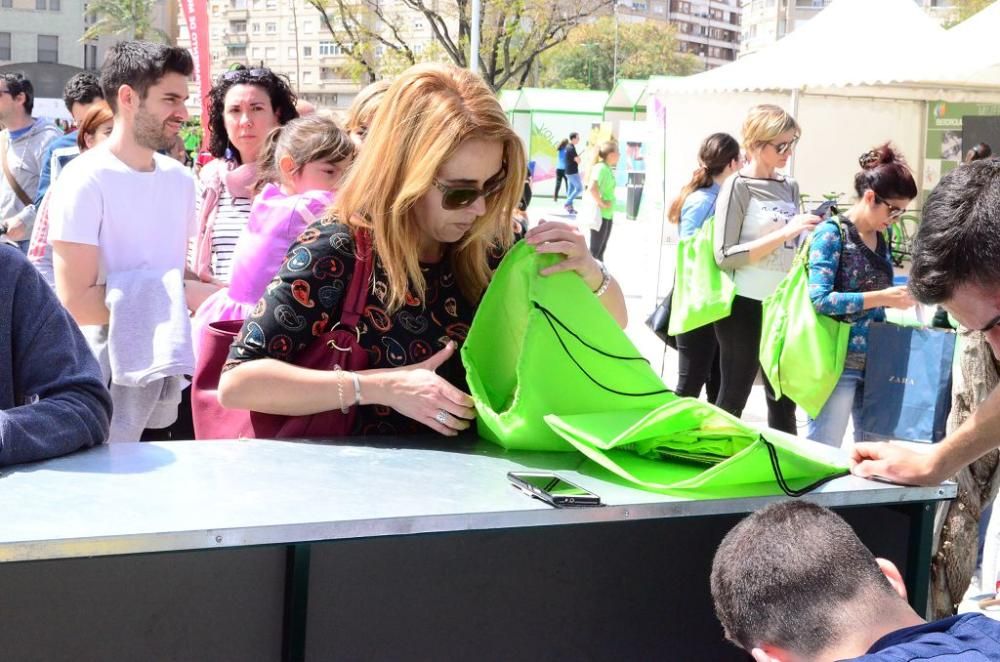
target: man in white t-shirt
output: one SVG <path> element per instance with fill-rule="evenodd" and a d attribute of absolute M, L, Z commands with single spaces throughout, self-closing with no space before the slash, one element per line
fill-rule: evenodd
<path fill-rule="evenodd" d="M 196 231 L 194 180 L 188 170 L 175 160 L 156 151 L 171 147 L 186 116 L 187 82 L 193 68 L 191 56 L 185 49 L 138 41 L 118 42 L 109 52 L 100 76 L 105 98 L 115 115 L 113 132 L 105 142 L 68 163 L 56 183 L 50 200 L 50 232 L 57 295 L 80 326 L 107 326 L 113 317 L 106 302 L 113 280 L 125 274 L 152 274 L 154 279 L 178 271 L 183 277 L 188 241 Z M 146 302 L 141 314 L 150 318 L 127 320 L 136 330 L 155 329 L 177 306 Z M 112 321 L 107 351 L 114 356 L 115 330 Z M 148 338 L 150 355 L 163 350 Z M 183 288 L 178 295 L 183 310 Z M 115 400 L 116 417 L 121 404 Z M 154 374 L 158 365 L 149 366 Z"/>

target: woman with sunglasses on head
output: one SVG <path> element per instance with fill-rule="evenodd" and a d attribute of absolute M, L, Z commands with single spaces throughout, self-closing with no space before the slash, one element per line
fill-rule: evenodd
<path fill-rule="evenodd" d="M 794 118 L 778 106 L 760 105 L 752 108 L 743 124 L 743 144 L 750 161 L 722 185 L 717 201 L 715 220 L 715 255 L 719 267 L 733 274 L 736 291 L 730 316 L 714 323 L 720 354 L 721 387 L 716 405 L 736 416 L 741 416 L 759 369 L 759 348 L 762 319 L 762 301 L 772 293 L 791 267 L 800 235 L 814 227 L 820 220 L 817 216 L 799 213 L 799 188 L 797 182 L 777 171 L 787 165 L 800 135 L 800 129 Z M 796 434 L 795 404 L 786 397 L 778 399 L 765 378 L 769 427 Z"/>
<path fill-rule="evenodd" d="M 385 94 L 389 87 L 389 81 L 383 79 L 368 85 L 357 94 L 348 110 L 344 127 L 358 151 L 364 143 L 371 126 L 372 121 Z"/>
<path fill-rule="evenodd" d="M 200 170 L 199 232 L 192 258 L 192 269 L 198 280 L 188 280 L 189 301 L 203 300 L 219 289 L 229 284 L 234 250 L 249 221 L 253 193 L 251 189 L 257 180 L 257 160 L 266 139 L 272 129 L 297 117 L 296 98 L 285 79 L 265 68 L 248 69 L 241 66 L 221 75 L 209 93 L 209 126 L 211 133 L 209 150 L 214 159 Z"/>
<path fill-rule="evenodd" d="M 522 143 L 511 127 L 495 95 L 477 74 L 453 66 L 426 64 L 409 68 L 387 90 L 362 149 L 326 218 L 306 228 L 233 345 L 219 385 L 219 400 L 225 407 L 288 415 L 304 415 L 358 406 L 355 432 L 363 434 L 405 434 L 432 430 L 450 437 L 470 427 L 476 416 L 456 349 L 465 339 L 479 301 L 500 258 L 515 240 L 510 218 L 522 194 L 526 165 Z M 359 345 L 367 351 L 369 369 L 356 372 L 312 370 L 291 364 L 296 355 L 342 318 L 344 292 L 350 291 L 359 249 L 373 257 L 373 275 L 366 285 L 364 314 L 357 328 Z M 563 261 L 542 273 L 576 270 L 622 324 L 625 316 L 624 297 L 605 269 L 590 256 L 580 230 L 562 223 L 543 223 L 529 232 L 526 239 L 541 252 L 563 254 Z"/>
<path fill-rule="evenodd" d="M 734 137 L 726 133 L 714 133 L 703 141 L 698 154 L 699 167 L 671 205 L 668 212 L 668 221 L 678 225 L 680 239 L 692 237 L 715 212 L 717 199 L 722 185 L 740 166 L 740 145 Z M 684 397 L 699 397 L 704 386 L 709 402 L 715 402 L 719 392 L 720 375 L 718 349 L 714 326 L 710 324 L 676 336 L 679 363 L 676 393 Z"/>
<path fill-rule="evenodd" d="M 868 330 L 872 321 L 885 321 L 885 307 L 906 309 L 915 303 L 905 286 L 893 286 L 893 271 L 889 243 L 884 234 L 917 195 L 917 187 L 910 170 L 900 156 L 886 143 L 862 155 L 859 160 L 862 170 L 855 175 L 856 204 L 836 218 L 822 222 L 815 228 L 809 254 L 809 296 L 818 312 L 851 324 L 848 352 L 843 373 L 832 394 L 815 420 L 810 418 L 807 437 L 838 448 L 843 441 L 848 419 L 853 415 L 856 441 L 860 441 L 860 418 L 863 399 Z"/>

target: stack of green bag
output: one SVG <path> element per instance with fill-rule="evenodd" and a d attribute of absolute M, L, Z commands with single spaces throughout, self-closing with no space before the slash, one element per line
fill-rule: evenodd
<path fill-rule="evenodd" d="M 710 405 L 671 393 L 578 275 L 569 271 L 542 278 L 538 271 L 557 262 L 558 256 L 538 254 L 523 242 L 512 249 L 498 269 L 482 301 L 461 352 L 470 390 L 476 404 L 478 432 L 482 437 L 509 449 L 579 451 L 616 479 L 642 489 L 706 497 L 793 493 L 846 471 L 846 465 L 823 446 L 769 430 L 759 431 Z"/>

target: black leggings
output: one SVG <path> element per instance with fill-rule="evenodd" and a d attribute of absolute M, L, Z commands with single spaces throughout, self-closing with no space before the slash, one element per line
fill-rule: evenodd
<path fill-rule="evenodd" d="M 556 169 L 556 178 L 553 199 L 555 201 L 557 201 L 562 181 L 566 181 L 565 169 Z M 567 184 L 568 187 L 568 181 Z"/>
<path fill-rule="evenodd" d="M 718 345 L 715 332 L 714 325 L 710 324 L 675 337 L 678 353 L 678 380 L 676 391 L 678 396 L 699 398 L 703 387 L 706 391 L 707 400 L 713 403 L 717 400 L 720 384 L 720 371 Z"/>
<path fill-rule="evenodd" d="M 591 235 L 590 252 L 595 259 L 603 261 L 605 252 L 612 229 L 613 220 L 609 219 L 602 219 L 600 230 L 591 230 Z"/>
<path fill-rule="evenodd" d="M 720 391 L 715 404 L 735 416 L 740 417 L 748 399 L 759 368 L 759 349 L 762 321 L 762 305 L 760 301 L 736 295 L 733 303 L 731 315 L 715 323 L 716 336 L 719 344 L 721 377 Z M 786 397 L 775 399 L 773 390 L 765 377 L 764 382 L 767 401 L 769 427 L 792 434 L 797 434 L 795 415 L 796 405 Z"/>

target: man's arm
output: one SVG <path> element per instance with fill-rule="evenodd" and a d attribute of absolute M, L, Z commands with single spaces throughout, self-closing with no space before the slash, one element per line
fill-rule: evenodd
<path fill-rule="evenodd" d="M 26 206 L 17 213 L 5 219 L 7 229 L 6 236 L 13 241 L 24 241 L 30 239 L 31 232 L 36 214 L 36 208 L 34 203 Z"/>
<path fill-rule="evenodd" d="M 96 361 L 76 325 L 58 302 L 48 286 L 26 261 L 14 291 L 15 300 L 12 309 L 12 377 L 20 400 L 15 407 L 0 411 L 0 466 L 49 458 L 101 443 L 107 439 L 111 415 L 111 401 Z"/>
<path fill-rule="evenodd" d="M 981 403 L 973 414 L 961 426 L 926 453 L 918 453 L 891 443 L 855 443 L 853 454 L 853 474 L 864 477 L 881 477 L 898 483 L 918 485 L 935 485 L 955 475 L 963 468 L 1000 444 L 1000 386 Z"/>
<path fill-rule="evenodd" d="M 100 259 L 99 248 L 93 245 L 55 240 L 51 243 L 53 247 L 53 261 L 56 289 L 59 299 L 79 325 L 107 325 L 109 320 L 109 312 L 105 303 L 105 286 L 97 284 Z"/>

